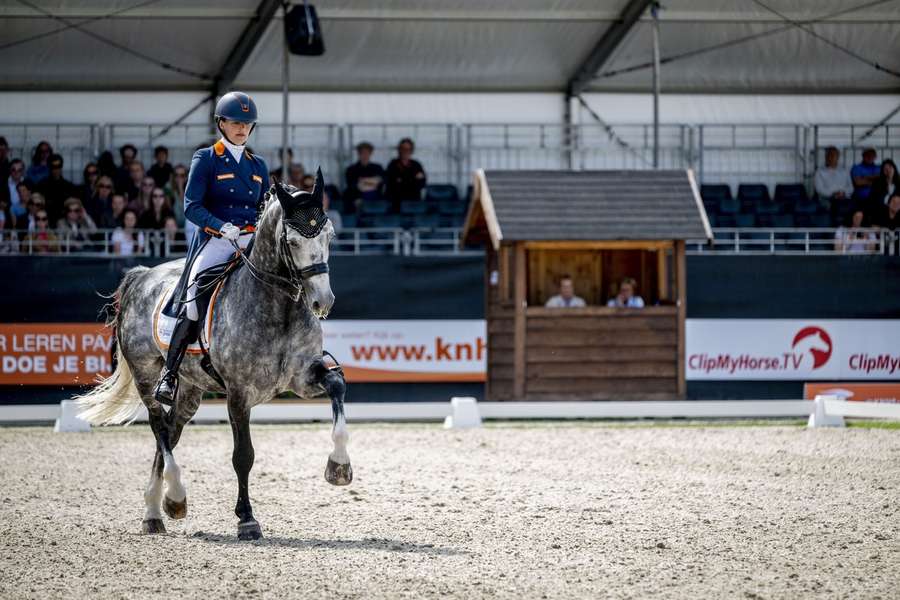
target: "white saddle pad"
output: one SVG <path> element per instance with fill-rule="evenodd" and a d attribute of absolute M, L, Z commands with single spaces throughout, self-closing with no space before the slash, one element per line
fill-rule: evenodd
<path fill-rule="evenodd" d="M 163 293 L 154 310 L 153 319 L 153 330 L 155 343 L 163 353 L 167 352 L 175 324 L 177 319 L 163 314 L 162 310 L 175 290 L 174 286 Z M 219 282 L 212 294 L 209 305 L 200 334 L 207 349 L 210 347 L 212 319 L 217 297 L 223 282 Z M 188 346 L 187 353 L 200 355 L 202 351 L 199 342 L 196 341 Z"/>

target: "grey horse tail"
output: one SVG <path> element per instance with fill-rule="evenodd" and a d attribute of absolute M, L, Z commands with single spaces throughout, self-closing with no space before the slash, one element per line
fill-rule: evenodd
<path fill-rule="evenodd" d="M 102 380 L 88 393 L 74 397 L 81 409 L 79 416 L 94 425 L 105 425 L 131 423 L 137 416 L 142 404 L 131 370 L 122 353 L 121 344 L 116 343 L 116 369 L 110 376 Z M 118 318 L 121 311 L 126 291 L 133 282 L 148 269 L 144 267 L 137 267 L 127 271 L 113 296 L 113 304 L 107 324 L 112 328 L 118 343 L 119 325 Z"/>

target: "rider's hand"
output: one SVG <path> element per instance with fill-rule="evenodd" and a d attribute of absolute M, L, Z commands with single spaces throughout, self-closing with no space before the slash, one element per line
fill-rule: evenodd
<path fill-rule="evenodd" d="M 231 223 L 225 223 L 220 230 L 220 234 L 224 239 L 232 241 L 237 241 L 239 237 L 240 233 L 240 229 L 236 226 Z"/>

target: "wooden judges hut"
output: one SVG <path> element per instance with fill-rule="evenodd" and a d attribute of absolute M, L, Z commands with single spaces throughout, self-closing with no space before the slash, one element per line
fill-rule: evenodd
<path fill-rule="evenodd" d="M 488 358 L 486 400 L 584 400 L 677 399 L 685 396 L 686 239 L 710 239 L 712 234 L 692 171 L 479 171 L 475 173 L 474 188 L 463 232 L 464 244 L 486 243 L 485 279 Z M 547 308 L 544 303 L 556 293 L 562 275 L 572 276 L 576 295 L 586 300 L 585 308 Z M 645 308 L 606 307 L 626 276 L 637 281 L 635 293 L 644 299 Z"/>

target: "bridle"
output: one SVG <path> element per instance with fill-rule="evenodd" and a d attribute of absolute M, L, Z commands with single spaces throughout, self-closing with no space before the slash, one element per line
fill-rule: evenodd
<path fill-rule="evenodd" d="M 285 294 L 294 302 L 298 302 L 304 290 L 302 282 L 316 275 L 328 273 L 329 269 L 327 262 L 314 263 L 304 267 L 297 267 L 292 255 L 288 248 L 287 229 L 290 225 L 289 221 L 282 221 L 282 231 L 276 247 L 276 254 L 280 261 L 284 263 L 288 271 L 288 278 L 256 267 L 234 240 L 230 240 L 237 253 L 237 258 L 243 262 L 252 276 L 257 280 Z"/>

